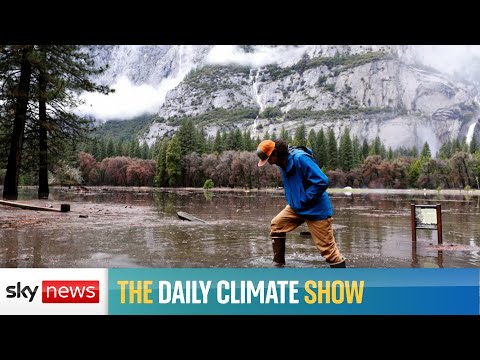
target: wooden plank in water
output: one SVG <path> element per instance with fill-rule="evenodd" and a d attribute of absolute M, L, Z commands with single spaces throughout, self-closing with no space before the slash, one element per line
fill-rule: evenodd
<path fill-rule="evenodd" d="M 183 220 L 193 221 L 197 221 L 205 223 L 207 222 L 194 216 L 188 213 L 182 211 L 178 211 L 177 214 L 178 217 Z"/>
<path fill-rule="evenodd" d="M 66 212 L 70 211 L 70 205 L 68 204 L 61 204 L 61 209 L 57 209 L 48 207 L 37 206 L 33 205 L 18 203 L 19 202 L 10 201 L 0 200 L 0 204 L 16 207 L 29 210 L 51 211 L 58 212 Z"/>

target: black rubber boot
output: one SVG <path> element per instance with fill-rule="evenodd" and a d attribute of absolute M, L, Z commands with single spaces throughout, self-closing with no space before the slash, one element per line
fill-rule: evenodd
<path fill-rule="evenodd" d="M 272 238 L 272 240 L 273 254 L 274 254 L 272 266 L 277 267 L 283 267 L 285 264 L 285 246 L 286 238 L 284 237 L 282 238 Z"/>
<path fill-rule="evenodd" d="M 333 268 L 346 268 L 346 262 L 344 259 L 342 262 L 335 264 L 331 264 L 330 267 Z"/>

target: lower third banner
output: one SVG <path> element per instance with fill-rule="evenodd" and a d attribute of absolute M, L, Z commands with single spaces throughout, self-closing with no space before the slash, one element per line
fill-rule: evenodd
<path fill-rule="evenodd" d="M 108 269 L 108 314 L 125 315 L 138 315 L 142 314 L 157 315 L 480 315 L 479 296 L 479 269 L 319 269 L 271 269 L 267 268 L 251 269 L 222 269 L 185 268 L 181 269 Z"/>

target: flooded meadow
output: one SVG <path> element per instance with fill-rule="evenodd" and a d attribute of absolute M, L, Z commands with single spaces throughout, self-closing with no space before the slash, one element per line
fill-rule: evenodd
<path fill-rule="evenodd" d="M 21 188 L 17 202 L 48 208 L 60 208 L 60 204 L 70 204 L 69 212 L 29 210 L 0 204 L 0 267 L 9 268 L 56 267 L 121 268 L 254 268 L 269 267 L 272 259 L 272 247 L 268 236 L 270 220 L 286 205 L 281 189 L 262 191 L 226 190 L 131 188 L 127 189 L 99 188 L 78 189 L 56 188 L 52 189 L 48 200 L 36 200 L 36 189 Z M 480 268 L 480 195 L 461 192 L 445 194 L 440 192 L 402 191 L 363 191 L 334 189 L 329 192 L 334 210 L 334 232 L 339 248 L 347 259 L 347 266 L 357 268 Z M 286 256 L 287 267 L 295 268 L 328 267 L 313 244 L 305 223 L 287 235 Z M 441 205 L 442 240 L 439 244 L 437 230 L 416 229 L 416 241 L 412 241 L 411 204 Z M 182 220 L 177 212 L 187 212 L 201 221 Z"/>

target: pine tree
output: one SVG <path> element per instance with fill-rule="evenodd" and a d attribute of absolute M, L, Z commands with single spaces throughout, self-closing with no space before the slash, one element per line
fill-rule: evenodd
<path fill-rule="evenodd" d="M 181 155 L 182 157 L 191 153 L 197 150 L 197 132 L 193 123 L 192 119 L 187 119 L 182 121 L 182 123 L 176 133 L 178 140 L 181 145 Z"/>
<path fill-rule="evenodd" d="M 361 154 L 360 160 L 361 160 L 362 163 L 368 156 L 369 154 L 369 146 L 368 142 L 366 138 L 365 137 L 362 143 Z"/>
<path fill-rule="evenodd" d="M 387 156 L 387 158 L 390 162 L 393 161 L 394 155 L 393 151 L 391 146 L 389 146 Z"/>
<path fill-rule="evenodd" d="M 141 158 L 144 159 L 149 159 L 149 157 L 150 149 L 148 144 L 145 140 L 142 145 L 141 152 Z"/>
<path fill-rule="evenodd" d="M 425 142 L 422 148 L 421 154 L 421 158 L 423 158 L 427 159 L 431 158 L 431 152 L 429 147 L 428 142 Z"/>
<path fill-rule="evenodd" d="M 318 151 L 313 153 L 316 160 L 320 167 L 322 167 L 322 168 L 328 164 L 328 161 L 327 140 L 325 136 L 323 128 L 320 128 L 318 132 L 317 133 L 317 145 Z"/>
<path fill-rule="evenodd" d="M 284 126 L 282 126 L 280 134 L 280 138 L 281 138 L 286 141 L 289 142 L 290 138 L 289 140 L 289 135 L 287 130 L 286 130 Z"/>
<path fill-rule="evenodd" d="M 318 151 L 317 140 L 317 138 L 315 130 L 312 128 L 309 132 L 307 138 L 307 143 L 309 143 L 311 147 L 311 148 L 314 153 Z"/>
<path fill-rule="evenodd" d="M 213 151 L 217 152 L 219 155 L 224 149 L 222 136 L 220 130 L 217 130 L 216 135 L 214 141 L 213 147 Z"/>
<path fill-rule="evenodd" d="M 243 149 L 244 148 L 242 132 L 241 131 L 239 128 L 236 128 L 233 132 L 233 150 L 235 150 L 239 151 Z"/>
<path fill-rule="evenodd" d="M 94 138 L 90 143 L 88 147 L 89 148 L 88 152 L 94 157 L 96 161 L 100 161 L 101 160 L 99 156 L 98 146 L 98 142 L 97 138 Z"/>
<path fill-rule="evenodd" d="M 350 129 L 346 128 L 341 138 L 339 149 L 339 165 L 344 172 L 350 171 L 353 167 L 353 155 L 352 142 L 350 136 L 349 130 Z"/>
<path fill-rule="evenodd" d="M 201 155 L 207 152 L 207 134 L 202 126 L 198 132 L 197 130 L 196 141 L 197 147 L 196 152 L 200 155 Z"/>
<path fill-rule="evenodd" d="M 328 162 L 327 167 L 329 170 L 333 170 L 337 168 L 338 164 L 338 149 L 336 140 L 333 128 L 329 128 L 327 134 L 327 144 Z"/>
<path fill-rule="evenodd" d="M 357 135 L 354 135 L 352 143 L 353 161 L 353 166 L 352 166 L 354 169 L 358 167 L 361 163 L 360 156 L 361 152 L 359 140 Z"/>
<path fill-rule="evenodd" d="M 110 136 L 107 141 L 106 153 L 106 157 L 114 157 L 115 155 L 114 145 L 113 140 Z"/>
<path fill-rule="evenodd" d="M 157 187 L 163 187 L 168 185 L 168 179 L 166 167 L 167 149 L 168 149 L 169 141 L 166 137 L 161 141 L 159 141 L 159 148 L 156 161 L 156 171 L 154 181 L 154 185 Z"/>
<path fill-rule="evenodd" d="M 34 75 L 33 79 L 36 84 L 35 93 L 38 101 L 44 100 L 49 109 L 44 119 L 40 123 L 40 127 L 46 127 L 47 143 L 44 147 L 44 153 L 48 153 L 48 158 L 40 159 L 40 165 L 44 161 L 48 164 L 62 161 L 64 153 L 78 142 L 85 140 L 92 127 L 91 120 L 80 118 L 71 111 L 84 102 L 77 96 L 83 92 L 99 92 L 105 94 L 112 92 L 107 86 L 100 85 L 90 80 L 93 75 L 101 74 L 105 69 L 97 66 L 92 55 L 86 53 L 79 45 L 37 45 L 35 49 L 35 59 L 33 63 Z M 48 182 L 39 183 L 39 196 L 48 192 Z M 101 157 L 105 157 L 106 150 L 105 142 L 103 142 Z M 47 172 L 47 167 L 40 166 L 40 172 Z M 47 174 L 42 174 L 43 178 L 47 178 Z M 43 76 L 45 83 L 40 82 Z"/>
<path fill-rule="evenodd" d="M 114 156 L 126 156 L 127 154 L 125 150 L 125 147 L 124 138 L 120 138 L 116 144 L 114 148 Z"/>
<path fill-rule="evenodd" d="M 132 158 L 136 157 L 135 156 L 135 147 L 139 145 L 135 139 L 131 139 L 128 146 L 128 156 Z"/>
<path fill-rule="evenodd" d="M 19 90 L 12 96 L 5 93 L 0 94 L 5 105 L 10 103 L 5 99 L 10 99 L 17 106 L 15 126 L 11 136 L 12 146 L 9 153 L 10 158 L 7 167 L 7 175 L 5 179 L 4 197 L 17 198 L 18 174 L 20 170 L 24 139 L 27 145 L 26 150 L 31 159 L 38 153 L 39 183 L 39 197 L 48 196 L 48 172 L 49 164 L 63 161 L 63 157 L 70 147 L 74 147 L 76 142 L 86 139 L 86 135 L 92 127 L 91 120 L 83 119 L 74 114 L 72 110 L 82 103 L 78 95 L 86 91 L 108 94 L 111 90 L 105 86 L 98 85 L 89 79 L 94 75 L 102 73 L 104 69 L 96 66 L 93 56 L 85 52 L 77 45 L 24 45 L 20 46 L 2 46 L 0 73 L 14 73 L 17 68 L 20 75 L 11 77 L 4 83 L 4 89 L 11 90 L 17 86 L 11 86 L 16 82 Z M 30 121 L 21 121 L 22 117 Z"/>
<path fill-rule="evenodd" d="M 477 141 L 475 136 L 473 136 L 469 144 L 469 152 L 472 154 L 474 154 L 479 148 Z"/>
<path fill-rule="evenodd" d="M 20 46 L 4 47 L 1 54 L 0 63 L 7 61 L 2 66 L 2 72 L 6 72 L 2 80 L 5 80 L 4 87 L 8 93 L 2 94 L 2 98 L 6 98 L 14 103 L 14 114 L 13 128 L 10 139 L 10 146 L 4 183 L 3 198 L 10 200 L 17 200 L 18 196 L 18 184 L 21 165 L 25 126 L 27 117 L 29 97 L 30 95 L 30 84 L 32 72 L 31 58 L 33 50 L 33 45 Z M 18 79 L 14 79 L 8 78 L 8 74 L 13 68 L 4 69 L 5 64 L 11 64 L 12 61 L 12 67 L 19 64 L 19 72 Z"/>
<path fill-rule="evenodd" d="M 452 155 L 452 142 L 449 138 L 440 148 L 438 152 L 438 157 L 445 160 L 448 159 L 450 159 Z"/>
<path fill-rule="evenodd" d="M 294 136 L 293 145 L 298 146 L 306 146 L 307 138 L 306 128 L 304 124 L 301 124 L 300 126 L 296 128 Z"/>
<path fill-rule="evenodd" d="M 254 148 L 250 130 L 248 127 L 247 129 L 245 129 L 242 136 L 243 138 L 243 146 L 242 150 L 247 151 L 251 151 L 255 150 Z"/>
<path fill-rule="evenodd" d="M 382 144 L 379 136 L 377 135 L 373 141 L 370 150 L 369 154 L 372 155 L 380 155 L 381 157 L 382 151 L 381 147 L 382 145 Z"/>
<path fill-rule="evenodd" d="M 183 164 L 181 153 L 181 145 L 177 136 L 175 134 L 168 145 L 166 153 L 166 171 L 168 178 L 168 185 L 171 187 L 175 187 L 180 184 Z"/>

